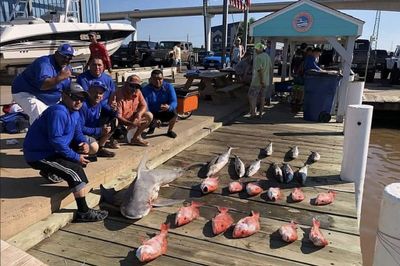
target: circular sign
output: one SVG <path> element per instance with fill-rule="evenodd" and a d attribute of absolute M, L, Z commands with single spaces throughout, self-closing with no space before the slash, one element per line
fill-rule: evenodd
<path fill-rule="evenodd" d="M 292 22 L 292 25 L 295 30 L 299 32 L 304 32 L 308 31 L 311 27 L 313 23 L 313 19 L 311 15 L 309 13 L 305 12 L 301 12 L 295 16 Z"/>

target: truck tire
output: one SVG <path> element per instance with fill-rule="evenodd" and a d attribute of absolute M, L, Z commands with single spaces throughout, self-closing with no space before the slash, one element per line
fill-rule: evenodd
<path fill-rule="evenodd" d="M 189 70 L 190 70 L 194 67 L 195 63 L 194 62 L 194 58 L 192 57 L 190 57 L 189 62 L 187 68 Z"/>
<path fill-rule="evenodd" d="M 371 72 L 367 72 L 366 78 L 366 82 L 373 82 L 374 80 L 375 75 L 375 71 Z"/>
<path fill-rule="evenodd" d="M 400 77 L 400 71 L 396 63 L 393 67 L 393 68 L 390 75 L 390 84 L 397 84 L 398 81 Z"/>
<path fill-rule="evenodd" d="M 382 80 L 386 80 L 390 72 L 387 68 L 386 70 L 386 67 L 382 69 L 381 72 L 381 78 Z"/>

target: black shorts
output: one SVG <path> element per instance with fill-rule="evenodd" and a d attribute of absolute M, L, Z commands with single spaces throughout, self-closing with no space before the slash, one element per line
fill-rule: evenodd
<path fill-rule="evenodd" d="M 176 116 L 177 116 L 177 114 L 176 110 L 172 111 L 168 111 L 153 113 L 153 120 L 160 120 L 162 122 L 168 122 Z"/>
<path fill-rule="evenodd" d="M 40 161 L 28 162 L 31 167 L 37 170 L 42 170 L 47 173 L 53 173 L 65 180 L 68 184 L 71 189 L 75 192 L 80 191 L 89 182 L 82 166 L 79 162 L 72 161 L 64 158 L 60 156 L 55 156 L 50 158 L 39 160 Z"/>

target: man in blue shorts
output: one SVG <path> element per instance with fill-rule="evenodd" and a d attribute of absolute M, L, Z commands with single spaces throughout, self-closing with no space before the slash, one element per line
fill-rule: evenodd
<path fill-rule="evenodd" d="M 59 177 L 66 181 L 74 196 L 78 207 L 75 220 L 84 222 L 104 220 L 108 215 L 107 211 L 91 209 L 87 206 L 85 187 L 88 182 L 88 180 L 83 168 L 89 163 L 86 155 L 89 151 L 89 146 L 84 135 L 82 134 L 79 114 L 79 110 L 88 94 L 79 84 L 71 84 L 69 89 L 64 90 L 61 102 L 46 109 L 43 113 L 31 126 L 25 138 L 23 146 L 23 151 L 26 162 L 33 168 L 39 170 L 46 177 L 54 176 Z M 48 179 L 51 181 L 57 181 L 59 180 Z"/>
<path fill-rule="evenodd" d="M 12 94 L 14 101 L 20 105 L 24 111 L 29 117 L 31 125 L 47 107 L 57 104 L 60 100 L 62 91 L 70 86 L 71 69 L 69 64 L 74 54 L 74 49 L 68 44 L 61 44 L 55 53 L 51 55 L 39 57 L 20 74 L 15 79 L 12 84 Z"/>

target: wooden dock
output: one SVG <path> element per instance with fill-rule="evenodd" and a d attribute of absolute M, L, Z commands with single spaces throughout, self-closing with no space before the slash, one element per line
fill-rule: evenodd
<path fill-rule="evenodd" d="M 232 162 L 219 173 L 220 181 L 220 190 L 203 196 L 198 188 L 202 178 L 203 169 L 196 168 L 188 171 L 186 175 L 160 190 L 160 195 L 164 197 L 202 202 L 206 204 L 200 208 L 201 217 L 191 223 L 178 228 L 171 228 L 168 235 L 168 250 L 166 254 L 151 262 L 147 265 L 332 265 L 362 265 L 354 197 L 354 184 L 341 182 L 339 178 L 343 137 L 341 124 L 332 123 L 326 124 L 308 123 L 289 113 L 288 107 L 277 105 L 261 120 L 242 117 L 235 120 L 232 124 L 226 125 L 167 161 L 162 167 L 186 166 L 195 162 L 208 162 L 216 155 L 225 151 L 228 145 L 239 148 L 233 151 L 247 164 L 260 156 L 260 149 L 266 146 L 268 138 L 274 142 L 274 155 L 262 160 L 262 167 L 255 179 L 259 179 L 263 187 L 276 186 L 282 187 L 285 198 L 276 202 L 267 201 L 265 192 L 255 197 L 248 197 L 245 193 L 227 194 L 226 185 L 235 178 Z M 70 224 L 28 251 L 32 255 L 49 265 L 142 265 L 135 257 L 135 250 L 143 241 L 159 231 L 160 224 L 166 221 L 172 222 L 179 205 L 168 207 L 154 208 L 149 215 L 138 221 L 131 221 L 124 218 L 116 211 L 111 211 L 110 216 L 104 222 L 90 223 Z M 296 184 L 283 185 L 276 182 L 267 171 L 269 165 L 268 161 L 282 162 L 289 147 L 298 144 L 300 151 L 299 158 L 290 162 L 295 171 L 304 164 L 311 150 L 321 153 L 321 160 L 310 167 L 308 180 L 303 190 L 307 199 L 300 203 L 288 203 L 286 198 Z M 252 236 L 241 239 L 232 239 L 232 230 L 218 236 L 212 236 L 210 220 L 218 212 L 215 206 L 223 206 L 231 208 L 230 212 L 235 221 L 248 215 L 252 209 L 261 213 L 261 230 Z M 321 221 L 322 232 L 329 241 L 329 245 L 323 248 L 315 248 L 307 238 L 313 216 Z M 277 231 L 281 225 L 292 220 L 299 223 L 298 234 L 300 239 L 289 245 L 282 241 Z M 324 206 L 314 206 L 309 203 L 319 192 L 326 192 L 329 188 L 338 192 L 334 204 Z"/>

